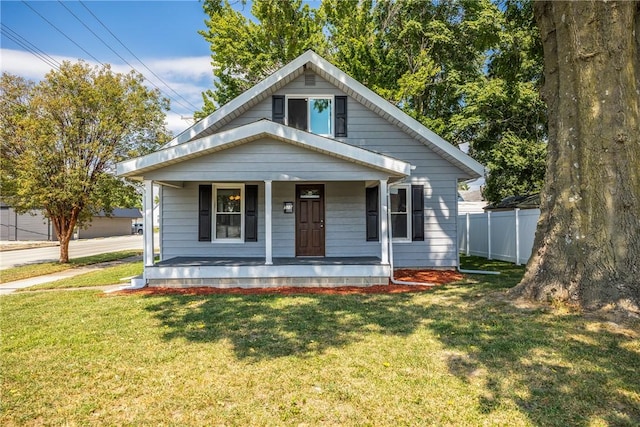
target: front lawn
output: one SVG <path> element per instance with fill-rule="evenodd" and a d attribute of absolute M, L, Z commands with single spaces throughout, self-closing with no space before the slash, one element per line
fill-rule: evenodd
<path fill-rule="evenodd" d="M 17 293 L 0 298 L 2 425 L 369 425 L 377 426 L 416 425 L 520 425 L 595 426 L 640 424 L 640 323 L 618 324 L 560 309 L 516 306 L 504 299 L 504 289 L 516 283 L 523 269 L 496 262 L 489 268 L 506 272 L 500 276 L 470 276 L 466 282 L 419 293 L 351 295 L 207 295 L 108 296 L 96 291 Z"/>
<path fill-rule="evenodd" d="M 94 255 L 85 257 L 81 257 L 70 259 L 68 263 L 62 264 L 58 262 L 48 262 L 24 265 L 10 268 L 0 271 L 0 283 L 5 283 L 55 273 L 75 268 L 96 264 L 120 260 L 140 255 L 143 252 L 139 250 L 125 250 Z"/>
<path fill-rule="evenodd" d="M 143 264 L 140 260 L 135 262 L 127 262 L 122 264 L 106 267 L 99 270 L 85 273 L 80 275 L 32 286 L 17 291 L 20 292 L 28 292 L 32 291 L 56 289 L 74 288 L 93 287 L 120 284 L 127 284 L 125 279 L 140 275 L 143 271 Z"/>

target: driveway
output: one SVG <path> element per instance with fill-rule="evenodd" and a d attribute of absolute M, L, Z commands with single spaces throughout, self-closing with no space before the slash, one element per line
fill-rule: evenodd
<path fill-rule="evenodd" d="M 74 258 L 99 254 L 124 250 L 142 250 L 143 246 L 143 236 L 139 235 L 132 235 L 130 236 L 124 236 L 104 238 L 86 239 L 71 241 L 69 245 L 69 252 L 70 258 Z M 59 258 L 59 246 L 26 249 L 5 251 L 0 252 L 0 270 L 17 266 L 22 265 L 52 261 L 57 261 Z"/>

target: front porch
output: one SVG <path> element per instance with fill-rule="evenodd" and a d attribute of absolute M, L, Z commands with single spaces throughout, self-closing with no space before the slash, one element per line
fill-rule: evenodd
<path fill-rule="evenodd" d="M 295 257 L 274 257 L 271 264 L 266 264 L 266 259 L 262 257 L 176 257 L 161 261 L 151 266 L 145 267 L 145 278 L 150 287 L 179 287 L 212 286 L 223 288 L 241 287 L 246 288 L 259 288 L 288 286 L 317 287 L 346 286 L 366 286 L 388 284 L 391 267 L 376 257 L 321 257 L 317 258 Z"/>

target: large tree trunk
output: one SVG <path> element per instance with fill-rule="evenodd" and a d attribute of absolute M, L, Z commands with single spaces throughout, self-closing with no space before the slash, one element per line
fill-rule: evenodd
<path fill-rule="evenodd" d="M 541 199 L 541 215 L 534 244 L 534 250 L 522 282 L 511 292 L 514 296 L 543 301 L 560 300 L 588 309 L 612 307 L 640 314 L 640 1 L 601 2 L 597 1 L 535 2 L 535 16 L 542 35 L 544 51 L 545 83 L 543 94 L 549 108 L 549 140 L 546 179 Z"/>

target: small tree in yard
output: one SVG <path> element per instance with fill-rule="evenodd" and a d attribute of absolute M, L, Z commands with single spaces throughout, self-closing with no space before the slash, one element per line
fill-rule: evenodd
<path fill-rule="evenodd" d="M 549 143 L 545 184 L 541 199 L 541 215 L 535 240 L 533 254 L 522 282 L 512 291 L 514 295 L 539 300 L 556 300 L 565 301 L 587 309 L 616 308 L 636 314 L 640 314 L 640 1 L 580 2 L 535 2 L 535 13 L 542 37 L 544 51 L 545 81 L 543 94 L 549 106 Z"/>
<path fill-rule="evenodd" d="M 124 74 L 115 73 L 107 66 L 94 68 L 83 62 L 74 63 L 64 62 L 59 69 L 51 72 L 40 82 L 36 84 L 10 74 L 3 74 L 0 83 L 0 134 L 2 146 L 0 186 L 2 200 L 20 213 L 41 210 L 52 222 L 60 244 L 60 263 L 69 261 L 68 246 L 76 226 L 85 226 L 96 212 L 105 211 L 108 215 L 115 206 L 134 206 L 138 199 L 136 188 L 131 184 L 115 177 L 112 173 L 116 162 L 125 158 L 146 153 L 169 138 L 164 123 L 164 110 L 168 109 L 168 101 L 161 98 L 158 92 L 145 88 L 142 75 L 134 73 Z"/>

